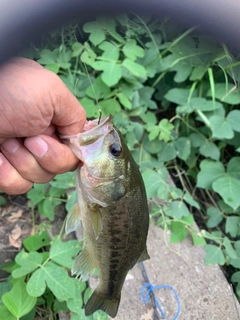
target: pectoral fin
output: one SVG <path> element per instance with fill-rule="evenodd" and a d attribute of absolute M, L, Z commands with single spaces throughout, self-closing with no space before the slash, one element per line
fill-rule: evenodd
<path fill-rule="evenodd" d="M 77 230 L 80 226 L 81 224 L 80 213 L 80 209 L 78 203 L 76 203 L 70 211 L 67 216 L 67 219 L 65 227 L 65 231 L 67 235 L 72 232 Z"/>
<path fill-rule="evenodd" d="M 76 274 L 76 275 L 81 277 L 79 278 L 83 281 L 87 281 L 95 269 L 96 267 L 95 263 L 92 257 L 87 248 L 86 246 L 80 253 L 76 259 L 73 266 L 72 271 L 72 275 Z"/>
<path fill-rule="evenodd" d="M 144 261 L 150 259 L 150 257 L 148 253 L 146 247 L 141 254 L 140 258 L 139 258 L 138 262 Z"/>

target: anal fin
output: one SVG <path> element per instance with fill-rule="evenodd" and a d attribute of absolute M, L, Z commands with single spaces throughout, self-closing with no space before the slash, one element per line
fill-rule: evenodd
<path fill-rule="evenodd" d="M 83 281 L 87 281 L 95 269 L 96 267 L 95 263 L 92 257 L 88 251 L 87 246 L 86 247 L 82 249 L 82 250 L 74 262 L 74 264 L 72 270 L 72 275 L 76 275 L 75 274 Z"/>

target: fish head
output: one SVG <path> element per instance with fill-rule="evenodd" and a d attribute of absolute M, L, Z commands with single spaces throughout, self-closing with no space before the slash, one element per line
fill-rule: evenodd
<path fill-rule="evenodd" d="M 123 140 L 120 132 L 114 126 L 112 122 L 111 116 L 104 116 L 99 124 L 98 120 L 88 121 L 85 126 L 83 132 L 73 136 L 64 136 L 63 138 L 68 140 L 67 144 L 72 150 L 75 155 L 81 160 L 80 179 L 82 187 L 88 195 L 91 202 L 98 203 L 105 206 L 115 202 L 123 196 L 124 196 L 127 191 L 127 178 L 131 165 L 129 161 L 129 151 Z"/>

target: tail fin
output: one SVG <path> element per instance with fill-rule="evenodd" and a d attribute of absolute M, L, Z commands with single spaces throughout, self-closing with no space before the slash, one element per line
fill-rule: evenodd
<path fill-rule="evenodd" d="M 107 299 L 103 296 L 94 291 L 92 295 L 89 299 L 85 307 L 85 315 L 88 316 L 92 314 L 96 311 L 98 310 L 102 310 L 107 313 L 110 317 L 114 318 L 117 314 L 118 309 L 120 301 L 120 295 L 118 299 Z"/>

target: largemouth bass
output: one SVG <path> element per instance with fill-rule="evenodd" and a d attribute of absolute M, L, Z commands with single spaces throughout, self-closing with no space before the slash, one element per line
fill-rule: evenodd
<path fill-rule="evenodd" d="M 72 150 L 81 162 L 77 170 L 76 185 L 78 196 L 78 203 L 68 215 L 66 225 L 66 234 L 79 228 L 81 219 L 86 238 L 86 242 L 75 262 L 72 271 L 85 282 L 96 267 L 99 271 L 99 284 L 85 306 L 85 312 L 86 316 L 90 315 L 100 309 L 104 311 L 111 317 L 116 317 L 120 301 L 122 287 L 128 271 L 138 262 L 149 258 L 146 247 L 146 241 L 149 224 L 149 215 L 145 189 L 143 181 L 137 165 L 134 160 L 118 129 L 114 127 L 110 116 L 108 115 L 98 124 L 98 120 L 88 121 L 85 126 L 83 132 L 73 136 L 65 136 L 61 137 Z"/>

